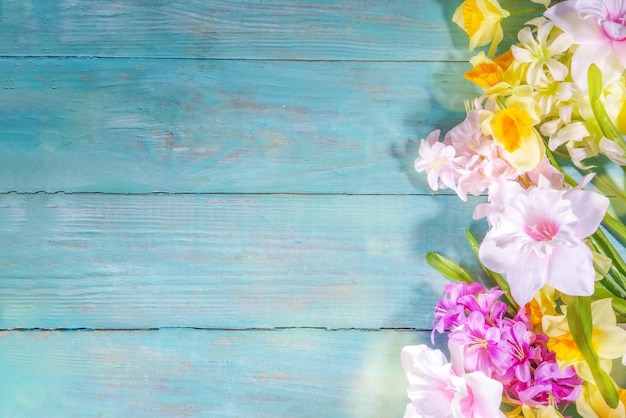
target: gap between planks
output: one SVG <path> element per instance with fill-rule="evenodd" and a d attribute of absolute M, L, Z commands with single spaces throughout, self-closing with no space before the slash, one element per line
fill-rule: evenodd
<path fill-rule="evenodd" d="M 341 327 L 333 328 L 327 327 L 305 326 L 277 327 L 247 327 L 243 328 L 231 327 L 204 327 L 182 326 L 167 326 L 165 327 L 125 328 L 76 327 L 42 328 L 44 327 L 14 328 L 0 328 L 0 333 L 13 332 L 96 332 L 155 332 L 169 330 L 187 330 L 202 331 L 225 332 L 240 332 L 244 331 L 259 332 L 275 332 L 297 330 L 310 330 L 334 332 L 354 331 L 365 332 L 381 332 L 388 331 L 411 332 L 431 332 L 431 329 L 427 329 L 403 327 L 385 327 L 375 328 Z"/>
<path fill-rule="evenodd" d="M 457 197 L 455 193 L 436 192 L 396 193 L 372 192 L 373 193 L 361 192 L 222 192 L 192 192 L 178 191 L 174 192 L 170 191 L 136 192 L 109 192 L 87 191 L 65 192 L 67 191 L 20 191 L 13 190 L 9 191 L 0 191 L 0 196 L 11 195 L 22 195 L 26 196 L 45 195 L 93 195 L 116 196 L 150 196 L 169 195 L 198 196 L 302 196 L 446 196 Z M 485 194 L 480 196 L 487 196 Z"/>
<path fill-rule="evenodd" d="M 255 58 L 233 57 L 191 57 L 169 56 L 160 57 L 142 56 L 115 56 L 93 55 L 0 55 L 0 59 L 40 59 L 44 60 L 69 59 L 83 59 L 88 60 L 92 59 L 113 60 L 147 60 L 194 61 L 241 61 L 264 62 L 299 62 L 342 63 L 346 62 L 363 63 L 439 63 L 443 62 L 448 63 L 458 63 L 467 64 L 469 60 L 457 59 L 451 59 L 447 60 L 437 59 L 341 59 L 322 59 L 300 58 Z"/>

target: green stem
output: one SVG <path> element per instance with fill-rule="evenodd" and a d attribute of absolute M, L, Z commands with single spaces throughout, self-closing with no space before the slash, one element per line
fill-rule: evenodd
<path fill-rule="evenodd" d="M 571 334 L 580 352 L 588 365 L 596 385 L 604 400 L 610 408 L 616 408 L 619 403 L 619 396 L 615 384 L 608 374 L 599 365 L 599 358 L 597 353 L 593 347 L 592 336 L 593 328 L 591 310 L 591 302 L 589 298 L 575 297 L 574 301 L 568 306 L 567 315 L 567 320 Z"/>
<path fill-rule="evenodd" d="M 537 7 L 532 7 L 534 8 L 529 8 L 511 11 L 509 11 L 510 16 L 514 16 L 524 14 L 532 13 L 540 11 L 545 10 L 545 8 Z"/>
<path fill-rule="evenodd" d="M 593 179 L 594 184 L 600 183 L 602 187 L 614 194 L 622 203 L 626 204 L 626 193 L 618 188 L 614 185 L 608 181 L 600 174 L 596 174 Z M 602 188 L 598 187 L 600 189 Z"/>
<path fill-rule="evenodd" d="M 600 252 L 608 257 L 613 261 L 612 268 L 615 268 L 615 273 L 614 278 L 621 291 L 626 292 L 626 280 L 623 278 L 626 277 L 626 265 L 620 255 L 608 239 L 601 229 L 597 229 L 595 233 L 590 238 L 595 248 Z"/>

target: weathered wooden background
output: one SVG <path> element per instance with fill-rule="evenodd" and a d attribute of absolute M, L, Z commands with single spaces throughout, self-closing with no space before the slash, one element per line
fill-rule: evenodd
<path fill-rule="evenodd" d="M 444 282 L 424 261 L 424 253 L 434 249 L 464 263 L 473 259 L 463 237 L 470 224 L 474 204 L 462 204 L 455 196 L 430 194 L 424 177 L 412 172 L 418 141 L 437 127 L 448 128 L 462 120 L 463 101 L 476 93 L 462 78 L 468 56 L 466 36 L 449 22 L 457 2 L 440 0 L 383 1 L 207 0 L 1 0 L 0 28 L 0 410 L 5 417 L 136 416 L 297 417 L 400 417 L 407 401 L 399 353 L 403 345 L 428 341 L 433 309 Z"/>

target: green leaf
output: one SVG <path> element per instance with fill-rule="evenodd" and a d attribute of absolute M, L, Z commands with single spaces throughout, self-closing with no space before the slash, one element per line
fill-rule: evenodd
<path fill-rule="evenodd" d="M 613 236 L 615 236 L 622 245 L 626 245 L 626 226 L 622 222 L 609 212 L 607 212 L 602 222 L 605 227 L 610 231 Z"/>
<path fill-rule="evenodd" d="M 611 275 L 622 292 L 626 292 L 626 264 L 619 253 L 608 239 L 601 229 L 597 229 L 595 233 L 591 236 L 589 238 L 596 250 L 601 254 L 611 259 L 612 261 L 612 265 L 610 269 Z M 607 226 L 607 228 L 612 229 L 604 223 L 608 216 L 605 216 L 605 220 L 603 220 L 603 225 Z"/>
<path fill-rule="evenodd" d="M 591 64 L 588 70 L 588 83 L 589 97 L 591 101 L 595 101 L 599 99 L 602 93 L 603 88 L 602 73 L 599 67 L 595 64 Z"/>
<path fill-rule="evenodd" d="M 457 264 L 435 252 L 430 252 L 426 254 L 426 259 L 429 264 L 443 275 L 455 281 L 463 281 L 469 284 L 473 283 L 474 281 L 464 269 Z"/>
<path fill-rule="evenodd" d="M 592 64 L 589 68 L 588 73 L 588 81 L 589 97 L 592 110 L 596 120 L 601 130 L 605 137 L 616 142 L 623 150 L 626 149 L 626 142 L 611 120 L 600 99 L 603 88 L 602 73 L 600 69 L 596 64 Z"/>
<path fill-rule="evenodd" d="M 603 369 L 599 367 L 599 359 L 597 354 L 592 345 L 592 331 L 593 329 L 591 311 L 591 299 L 583 297 L 575 297 L 572 303 L 568 306 L 567 315 L 567 319 L 571 334 L 577 346 L 583 357 L 589 366 L 596 385 L 608 406 L 614 409 L 619 405 L 619 395 L 613 381 L 607 373 Z"/>

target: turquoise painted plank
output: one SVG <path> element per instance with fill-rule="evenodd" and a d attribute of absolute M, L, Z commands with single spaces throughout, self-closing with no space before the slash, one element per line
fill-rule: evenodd
<path fill-rule="evenodd" d="M 363 2 L 327 0 L 312 2 L 306 0 L 238 1 L 168 0 L 83 0 L 61 1 L 39 0 L 17 1 L 5 0 L 1 3 L 0 50 L 2 55 L 26 56 L 189 57 L 239 59 L 271 59 L 430 60 L 449 60 L 467 56 L 464 33 L 448 24 L 452 12 L 450 7 L 437 0 L 405 1 L 373 1 Z"/>
<path fill-rule="evenodd" d="M 133 332 L 71 332 L 35 333 L 13 332 L 0 334 L 0 362 L 2 373 L 0 396 L 2 416 L 15 418 L 39 416 L 54 417 L 93 417 L 97 416 L 168 417 L 364 417 L 401 416 L 408 399 L 406 395 L 407 382 L 400 364 L 400 350 L 404 345 L 427 342 L 429 333 L 390 331 L 385 332 L 298 330 L 266 331 L 206 331 L 172 330 Z"/>
<path fill-rule="evenodd" d="M 133 328 L 179 326 L 220 328 L 305 326 L 329 328 L 357 328 L 404 327 L 428 329 L 432 322 L 432 311 L 441 293 L 445 280 L 424 261 L 426 251 L 438 251 L 457 261 L 470 262 L 473 257 L 465 242 L 465 228 L 472 223 L 473 203 L 461 204 L 456 197 L 410 196 L 302 195 L 171 195 L 42 194 L 24 195 L 0 195 L 0 328 Z M 476 222 L 477 231 L 485 225 Z"/>
<path fill-rule="evenodd" d="M 0 59 L 0 187 L 0 191 L 133 192 L 169 191 L 176 192 L 282 192 L 405 193 L 429 192 L 424 176 L 414 173 L 413 162 L 417 154 L 417 139 L 424 137 L 436 126 L 451 127 L 463 119 L 463 100 L 477 95 L 471 85 L 459 81 L 468 65 L 443 63 L 220 61 L 109 59 Z"/>

